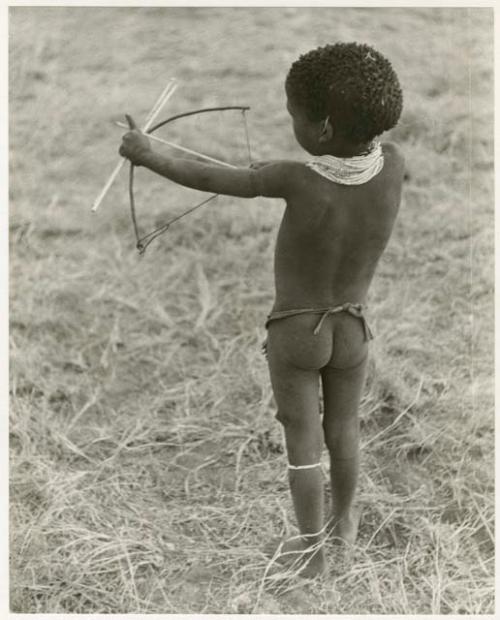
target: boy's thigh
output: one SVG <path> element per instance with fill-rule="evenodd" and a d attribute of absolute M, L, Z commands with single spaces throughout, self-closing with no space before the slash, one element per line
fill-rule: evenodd
<path fill-rule="evenodd" d="M 321 377 L 324 405 L 324 412 L 325 422 L 332 421 L 338 419 L 357 416 L 358 409 L 365 383 L 367 363 L 367 356 L 365 355 L 359 363 L 352 367 L 341 369 L 335 368 L 331 366 L 327 366 L 321 370 Z"/>
<path fill-rule="evenodd" d="M 334 343 L 332 355 L 329 362 L 321 371 L 321 376 L 324 406 L 324 423 L 326 427 L 346 419 L 357 419 L 358 409 L 365 382 L 369 346 L 367 341 L 362 323 L 359 319 L 346 314 L 334 316 Z"/>
<path fill-rule="evenodd" d="M 319 386 L 320 372 L 318 368 L 301 367 L 296 365 L 297 360 L 304 361 L 294 347 L 289 347 L 283 340 L 285 335 L 283 330 L 276 330 L 272 324 L 269 330 L 267 345 L 267 357 L 272 387 L 278 410 L 278 419 L 283 422 L 306 422 L 310 415 L 317 418 L 319 410 Z M 306 362 L 310 362 L 313 357 L 312 355 L 305 355 Z"/>

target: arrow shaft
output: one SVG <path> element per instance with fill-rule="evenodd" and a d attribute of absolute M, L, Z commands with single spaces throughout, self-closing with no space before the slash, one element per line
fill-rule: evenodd
<path fill-rule="evenodd" d="M 155 103 L 147 117 L 147 121 L 143 128 L 143 132 L 146 132 L 154 122 L 166 103 L 174 93 L 178 86 L 172 78 L 169 82 Z M 119 162 L 111 174 L 95 201 L 92 207 L 92 212 L 96 212 L 98 208 L 118 175 L 126 160 L 123 157 Z"/>

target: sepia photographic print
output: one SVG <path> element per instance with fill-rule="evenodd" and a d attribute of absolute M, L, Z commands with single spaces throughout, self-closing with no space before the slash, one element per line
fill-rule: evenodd
<path fill-rule="evenodd" d="M 494 615 L 494 8 L 486 6 L 341 6 L 337 5 L 142 6 L 66 5 L 8 7 L 9 239 L 9 609 L 14 614 L 173 614 Z"/>

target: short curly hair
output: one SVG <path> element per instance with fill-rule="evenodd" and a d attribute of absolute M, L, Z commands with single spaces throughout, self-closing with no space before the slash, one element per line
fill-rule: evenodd
<path fill-rule="evenodd" d="M 321 120 L 330 115 L 334 127 L 345 137 L 356 143 L 366 143 L 397 124 L 402 110 L 403 98 L 398 78 L 390 62 L 381 54 L 366 44 L 350 43 L 338 43 L 318 48 L 300 56 L 292 65 L 286 79 L 286 89 L 288 96 L 303 110 L 311 121 Z"/>

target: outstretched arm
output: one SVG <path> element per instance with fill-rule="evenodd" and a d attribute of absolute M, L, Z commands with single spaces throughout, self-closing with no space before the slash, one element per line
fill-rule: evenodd
<path fill-rule="evenodd" d="M 128 133 L 124 135 L 119 154 L 129 159 L 134 165 L 143 166 L 175 182 L 185 186 L 203 191 L 249 198 L 260 196 L 286 198 L 290 191 L 291 178 L 285 167 L 293 162 L 270 162 L 258 167 L 241 168 L 227 168 L 217 165 L 212 165 L 185 158 L 169 157 L 152 150 L 148 138 L 138 130 L 133 120 L 127 117 L 132 128 Z"/>

